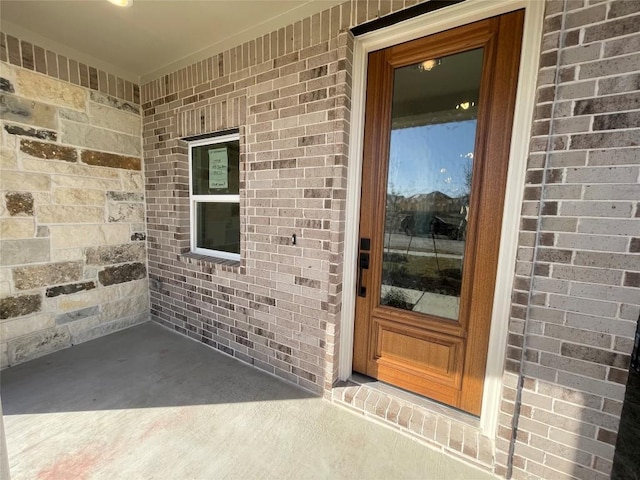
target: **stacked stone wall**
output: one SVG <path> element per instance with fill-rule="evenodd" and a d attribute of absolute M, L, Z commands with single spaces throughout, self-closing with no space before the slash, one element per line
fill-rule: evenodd
<path fill-rule="evenodd" d="M 143 174 L 141 156 L 141 119 L 139 105 L 135 102 L 133 85 L 101 72 L 48 52 L 43 65 L 38 54 L 36 66 L 32 61 L 34 53 L 45 50 L 0 33 L 0 111 L 1 115 L 0 228 L 0 339 L 2 366 L 14 365 L 146 320 L 149 311 Z M 104 84 L 92 82 L 90 73 L 107 80 Z"/>

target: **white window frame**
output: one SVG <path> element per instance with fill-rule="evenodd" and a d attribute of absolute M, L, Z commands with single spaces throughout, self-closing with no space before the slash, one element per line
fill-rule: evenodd
<path fill-rule="evenodd" d="M 240 140 L 239 132 L 234 133 L 212 136 L 205 138 L 188 142 L 189 182 L 190 227 L 190 247 L 192 253 L 205 255 L 221 259 L 240 261 L 240 254 L 197 247 L 196 243 L 197 235 L 196 207 L 197 203 L 235 203 L 240 204 L 240 194 L 206 195 L 198 195 L 193 193 L 193 160 L 192 156 L 193 148 L 198 147 Z"/>

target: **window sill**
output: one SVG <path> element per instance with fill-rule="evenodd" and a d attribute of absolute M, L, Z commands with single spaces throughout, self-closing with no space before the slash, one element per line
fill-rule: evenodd
<path fill-rule="evenodd" d="M 220 266 L 224 270 L 237 271 L 241 266 L 241 261 L 237 260 L 225 259 L 213 256 L 190 252 L 186 252 L 181 254 L 180 253 L 180 258 L 188 264 L 216 266 Z"/>

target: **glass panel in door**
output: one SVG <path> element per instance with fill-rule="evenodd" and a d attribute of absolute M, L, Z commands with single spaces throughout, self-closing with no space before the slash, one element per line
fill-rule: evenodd
<path fill-rule="evenodd" d="M 480 48 L 399 68 L 394 71 L 394 80 L 388 175 L 380 304 L 453 320 L 458 320 L 472 179 L 478 101 L 484 49 Z"/>

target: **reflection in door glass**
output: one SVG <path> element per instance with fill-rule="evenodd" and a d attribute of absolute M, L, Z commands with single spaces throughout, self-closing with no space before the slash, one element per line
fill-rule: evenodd
<path fill-rule="evenodd" d="M 394 75 L 394 83 L 384 239 L 381 297 L 380 304 L 450 319 L 458 319 L 471 185 L 480 79 L 482 66 L 482 48 L 396 69 Z"/>

